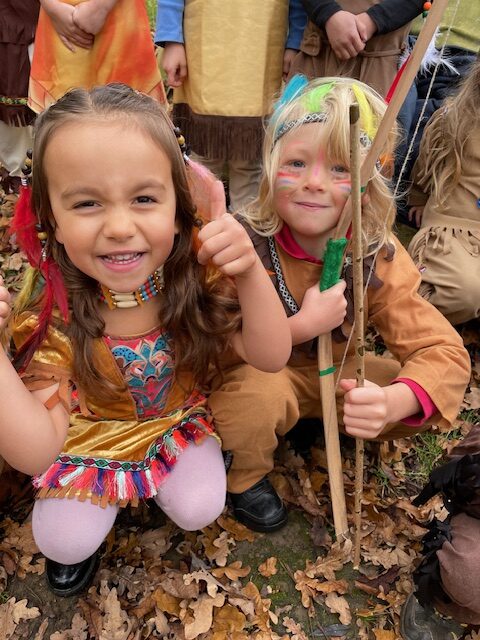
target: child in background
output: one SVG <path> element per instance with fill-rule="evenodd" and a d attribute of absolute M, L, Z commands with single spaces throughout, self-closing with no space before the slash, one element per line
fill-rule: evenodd
<path fill-rule="evenodd" d="M 70 89 L 77 87 L 89 88 L 113 82 L 123 82 L 135 89 L 154 97 L 160 102 L 166 102 L 164 87 L 157 64 L 144 0 L 40 0 L 42 6 L 36 35 L 29 90 L 29 105 L 36 113 L 40 112 Z"/>
<path fill-rule="evenodd" d="M 480 427 L 477 423 L 463 440 L 452 449 L 445 464 L 433 471 L 427 485 L 414 501 L 415 506 L 421 505 L 441 491 L 448 514 L 444 521 L 433 520 L 423 540 L 423 559 L 413 575 L 417 593 L 411 594 L 403 607 L 401 617 L 401 631 L 403 640 L 454 640 L 468 636 L 464 635 L 466 625 L 480 625 L 480 555 L 479 551 L 480 529 Z"/>
<path fill-rule="evenodd" d="M 31 125 L 35 115 L 27 105 L 28 87 L 30 71 L 30 52 L 35 33 L 40 5 L 38 0 L 5 0 L 0 7 L 0 162 L 1 166 L 0 183 L 6 193 L 18 191 L 20 184 L 21 168 L 25 154 L 25 149 L 31 147 L 32 137 Z"/>
<path fill-rule="evenodd" d="M 156 101 L 123 85 L 110 85 L 89 91 L 73 89 L 37 118 L 33 156 L 32 207 L 25 191 L 16 213 L 14 229 L 32 264 L 39 264 L 45 282 L 29 279 L 20 298 L 12 328 L 17 372 L 0 349 L 0 454 L 15 468 L 33 476 L 38 493 L 32 520 L 35 542 L 47 558 L 47 580 L 57 595 L 72 595 L 87 583 L 94 569 L 98 549 L 115 520 L 119 507 L 151 497 L 178 526 L 192 531 L 210 524 L 222 511 L 225 500 L 225 468 L 202 386 L 208 370 L 231 345 L 241 358 L 268 371 L 281 369 L 290 354 L 291 340 L 285 313 L 244 229 L 225 209 L 224 188 L 191 162 L 186 165 L 169 118 Z M 211 221 L 198 234 L 198 257 L 194 246 L 195 210 L 187 183 L 187 173 L 197 193 L 211 180 Z M 10 300 L 7 289 L 0 286 L 0 325 L 5 326 Z"/>
<path fill-rule="evenodd" d="M 365 84 L 340 77 L 308 82 L 299 75 L 291 80 L 276 108 L 266 132 L 264 155 L 265 172 L 258 200 L 245 214 L 256 250 L 273 279 L 289 317 L 294 348 L 287 366 L 278 373 L 263 374 L 244 364 L 231 363 L 208 400 L 224 447 L 234 454 L 228 477 L 228 487 L 236 518 L 254 530 L 272 531 L 286 523 L 286 509 L 266 477 L 273 467 L 278 438 L 289 432 L 300 418 L 322 418 L 318 378 L 316 337 L 334 329 L 333 356 L 338 378 L 337 407 L 341 429 L 351 436 L 367 439 L 395 439 L 416 434 L 434 423 L 446 428 L 455 419 L 469 379 L 469 358 L 460 338 L 445 318 L 418 294 L 419 274 L 408 255 L 391 231 L 395 211 L 389 184 L 378 165 L 367 185 L 363 210 L 365 281 L 370 273 L 368 292 L 364 301 L 366 318 L 375 325 L 393 356 L 392 360 L 366 353 L 366 387 L 356 389 L 353 341 L 346 344 L 353 320 L 351 258 L 346 261 L 344 281 L 321 293 L 318 284 L 322 271 L 322 258 L 327 240 L 332 236 L 350 191 L 349 150 L 349 107 L 355 100 L 360 105 L 362 154 L 368 151 L 386 107 L 381 97 Z M 396 136 L 392 131 L 379 157 L 392 158 Z M 345 364 L 339 366 L 347 349 Z"/>
<path fill-rule="evenodd" d="M 337 3 L 333 0 L 301 0 L 310 20 L 305 31 L 298 55 L 292 64 L 291 73 L 303 73 L 310 78 L 332 76 L 341 76 L 355 78 L 362 81 L 372 87 L 385 97 L 398 71 L 400 57 L 405 48 L 411 20 L 422 12 L 424 0 L 404 0 L 400 3 L 396 0 L 341 0 Z"/>
<path fill-rule="evenodd" d="M 261 153 L 263 134 L 263 119 L 269 112 L 273 96 L 280 92 L 282 76 L 287 74 L 292 60 L 298 49 L 306 21 L 306 17 L 299 0 L 245 0 L 241 2 L 227 2 L 221 0 L 158 0 L 157 23 L 155 42 L 165 46 L 162 62 L 170 86 L 174 88 L 173 119 L 182 128 L 192 150 L 210 170 L 219 177 L 226 176 L 231 210 L 236 211 L 256 197 L 261 176 Z"/>
<path fill-rule="evenodd" d="M 412 173 L 413 187 L 409 195 L 410 215 L 421 228 L 411 241 L 408 250 L 421 273 L 420 293 L 441 311 L 453 325 L 464 322 L 480 316 L 480 61 L 477 61 L 469 74 L 465 78 L 457 95 L 446 100 L 441 108 L 434 113 L 425 130 L 417 160 Z"/>

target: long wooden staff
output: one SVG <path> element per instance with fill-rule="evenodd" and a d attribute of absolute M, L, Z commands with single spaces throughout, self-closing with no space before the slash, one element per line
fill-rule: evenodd
<path fill-rule="evenodd" d="M 355 333 L 355 364 L 357 387 L 363 387 L 365 378 L 364 347 L 364 304 L 363 281 L 363 251 L 362 228 L 361 190 L 360 170 L 361 166 L 360 147 L 360 113 L 358 103 L 353 103 L 350 107 L 350 163 L 351 185 L 352 221 L 353 275 L 354 319 Z M 354 569 L 358 568 L 360 561 L 361 533 L 361 506 L 363 494 L 364 444 L 364 440 L 356 437 L 356 448 L 354 522 L 355 537 L 354 550 Z"/>
<path fill-rule="evenodd" d="M 348 537 L 348 527 L 336 407 L 331 335 L 325 334 L 319 337 L 318 346 L 318 365 L 327 459 L 334 524 L 337 540 L 342 540 Z M 435 0 L 417 40 L 414 48 L 378 129 L 374 140 L 362 165 L 360 174 L 362 188 L 367 184 L 379 155 L 420 66 L 422 59 L 446 8 L 449 0 Z M 338 281 L 343 260 L 343 253 L 346 243 L 345 237 L 351 224 L 352 214 L 351 197 L 344 208 L 333 238 L 328 242 L 324 260 L 324 272 L 328 271 L 328 275 L 322 273 L 321 290 L 327 289 Z"/>

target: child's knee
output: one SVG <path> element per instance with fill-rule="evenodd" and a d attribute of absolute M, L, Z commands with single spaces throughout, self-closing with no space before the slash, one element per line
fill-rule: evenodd
<path fill-rule="evenodd" d="M 40 551 L 48 558 L 62 564 L 75 564 L 88 558 L 99 548 L 114 523 L 119 508 L 109 505 L 104 509 L 89 502 L 81 503 L 75 500 L 59 499 L 36 500 L 32 516 L 32 526 L 33 536 Z"/>
<path fill-rule="evenodd" d="M 210 492 L 207 499 L 197 496 L 192 496 L 192 499 L 187 501 L 177 509 L 169 513 L 170 518 L 181 528 L 186 531 L 197 531 L 213 523 L 221 514 L 225 506 L 226 496 L 226 490 L 221 490 L 215 494 Z"/>

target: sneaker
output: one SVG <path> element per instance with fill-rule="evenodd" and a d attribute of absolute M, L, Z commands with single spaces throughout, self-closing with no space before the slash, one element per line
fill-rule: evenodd
<path fill-rule="evenodd" d="M 464 627 L 452 619 L 448 619 L 442 616 L 432 608 L 425 608 L 420 605 L 414 593 L 411 593 L 404 604 L 401 614 L 400 624 L 400 628 L 403 640 L 457 640 L 461 638 L 465 631 Z"/>

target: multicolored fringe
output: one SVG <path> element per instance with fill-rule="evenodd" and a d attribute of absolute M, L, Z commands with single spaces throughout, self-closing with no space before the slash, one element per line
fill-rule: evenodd
<path fill-rule="evenodd" d="M 202 413 L 190 416 L 158 438 L 150 447 L 143 461 L 137 462 L 105 459 L 76 455 L 61 454 L 56 461 L 44 474 L 34 477 L 33 484 L 39 491 L 38 498 L 63 497 L 75 497 L 80 500 L 90 499 L 94 504 L 116 504 L 123 506 L 129 503 L 136 507 L 139 500 L 150 498 L 156 495 L 159 487 L 169 474 L 183 450 L 191 443 L 196 443 L 213 434 L 213 428 Z"/>

